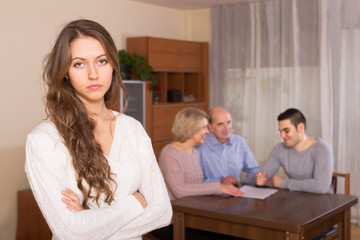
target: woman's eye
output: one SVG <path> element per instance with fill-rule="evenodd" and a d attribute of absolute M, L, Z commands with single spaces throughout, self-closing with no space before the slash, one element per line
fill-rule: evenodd
<path fill-rule="evenodd" d="M 84 64 L 80 62 L 78 62 L 74 64 L 74 67 L 80 68 L 84 66 Z"/>
<path fill-rule="evenodd" d="M 106 59 L 101 59 L 100 61 L 99 59 L 99 64 L 104 65 L 108 62 Z"/>

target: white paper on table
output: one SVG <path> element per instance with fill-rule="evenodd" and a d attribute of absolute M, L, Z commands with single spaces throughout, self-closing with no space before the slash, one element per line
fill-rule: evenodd
<path fill-rule="evenodd" d="M 265 188 L 259 188 L 246 185 L 245 185 L 239 189 L 246 195 L 244 197 L 248 198 L 263 199 L 264 199 L 277 192 L 278 191 L 277 189 Z"/>

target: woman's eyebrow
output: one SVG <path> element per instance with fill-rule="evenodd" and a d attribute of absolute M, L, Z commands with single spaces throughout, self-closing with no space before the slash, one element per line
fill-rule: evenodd
<path fill-rule="evenodd" d="M 76 57 L 72 58 L 72 61 L 76 59 L 83 60 L 87 60 L 85 58 L 81 57 Z M 102 54 L 96 57 L 95 59 L 101 58 L 102 57 L 107 55 L 105 54 L 106 53 Z"/>

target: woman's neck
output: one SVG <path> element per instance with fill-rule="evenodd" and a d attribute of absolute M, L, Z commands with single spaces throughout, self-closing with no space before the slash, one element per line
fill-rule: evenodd
<path fill-rule="evenodd" d="M 179 150 L 184 151 L 182 152 L 192 153 L 193 151 L 194 144 L 192 144 L 192 142 L 188 140 L 182 143 L 178 141 L 175 141 L 171 143 L 172 146 Z"/>
<path fill-rule="evenodd" d="M 102 103 L 92 104 L 85 104 L 86 109 L 89 116 L 91 118 L 97 122 L 99 120 L 103 119 L 105 120 L 109 118 L 109 116 L 111 117 L 110 112 L 111 114 L 111 110 L 107 108 L 104 102 L 100 102 Z"/>

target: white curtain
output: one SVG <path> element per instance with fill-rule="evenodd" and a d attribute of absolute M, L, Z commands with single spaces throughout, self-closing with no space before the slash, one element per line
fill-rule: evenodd
<path fill-rule="evenodd" d="M 339 108 L 336 109 L 335 120 L 337 122 L 336 129 L 334 136 L 336 144 L 335 146 L 338 159 L 336 169 L 341 172 L 350 172 L 351 176 L 351 180 L 350 191 L 351 195 L 355 195 L 360 196 L 360 188 L 358 183 L 360 182 L 360 147 L 359 145 L 360 133 L 360 52 L 360 28 L 343 30 L 341 35 L 342 39 L 341 50 L 341 61 L 339 88 L 336 92 L 339 100 Z M 359 224 L 360 208 L 359 206 L 353 214 L 358 220 Z"/>
<path fill-rule="evenodd" d="M 357 141 L 360 131 L 360 48 L 359 36 L 360 26 L 360 0 L 269 0 L 218 6 L 213 7 L 211 11 L 212 25 L 212 33 L 210 71 L 210 107 L 223 106 L 231 112 L 233 120 L 233 132 L 245 137 L 259 164 L 263 164 L 272 149 L 280 140 L 277 128 L 277 115 L 289 107 L 299 108 L 307 118 L 307 135 L 311 137 L 321 137 L 333 147 L 335 159 L 335 171 L 351 173 L 351 194 L 360 196 L 358 169 L 360 170 L 356 156 L 360 156 L 360 149 Z M 352 212 L 354 217 L 360 216 L 359 208 Z"/>

